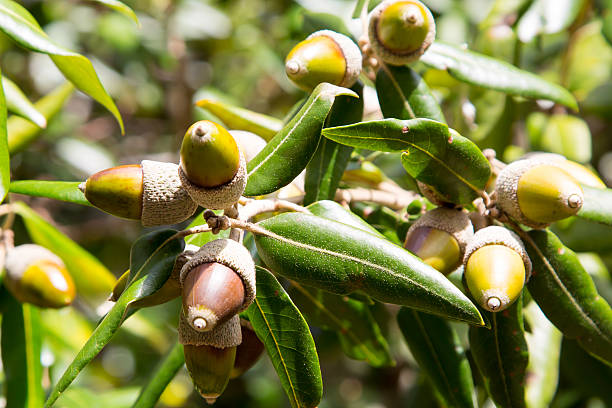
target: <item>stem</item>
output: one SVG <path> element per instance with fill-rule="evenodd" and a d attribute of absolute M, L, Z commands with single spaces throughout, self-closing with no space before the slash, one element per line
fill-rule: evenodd
<path fill-rule="evenodd" d="M 414 192 L 404 191 L 404 194 L 391 193 L 386 191 L 361 188 L 356 188 L 354 189 L 344 189 L 336 191 L 335 200 L 348 203 L 358 201 L 367 201 L 383 205 L 395 210 L 398 210 L 403 208 L 410 204 L 413 200 L 420 196 Z"/>
<path fill-rule="evenodd" d="M 240 211 L 240 215 L 238 219 L 243 221 L 247 221 L 260 214 L 269 212 L 284 211 L 290 211 L 306 213 L 311 213 L 305 207 L 285 200 L 273 198 L 275 199 L 254 200 L 252 199 L 246 199 L 240 204 L 244 204 Z"/>

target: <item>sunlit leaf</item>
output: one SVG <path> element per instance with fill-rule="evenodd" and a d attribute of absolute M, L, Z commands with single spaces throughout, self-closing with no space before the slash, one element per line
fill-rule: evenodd
<path fill-rule="evenodd" d="M 20 194 L 39 197 L 43 197 L 88 206 L 92 206 L 78 187 L 81 182 L 48 181 L 30 180 L 20 180 L 11 182 L 9 188 L 10 192 Z"/>
<path fill-rule="evenodd" d="M 36 108 L 25 95 L 17 85 L 6 77 L 2 77 L 2 85 L 4 92 L 8 111 L 16 114 L 32 122 L 41 128 L 45 128 L 47 123 L 45 117 Z"/>
<path fill-rule="evenodd" d="M 132 20 L 136 24 L 140 27 L 140 23 L 134 11 L 128 6 L 124 3 L 120 1 L 116 0 L 88 0 L 98 3 L 102 4 L 124 15 Z"/>

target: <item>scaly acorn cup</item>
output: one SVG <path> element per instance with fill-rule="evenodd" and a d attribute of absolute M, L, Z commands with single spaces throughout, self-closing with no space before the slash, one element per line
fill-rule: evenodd
<path fill-rule="evenodd" d="M 446 275 L 461 265 L 467 243 L 471 240 L 474 234 L 473 226 L 467 213 L 461 210 L 440 207 L 427 212 L 416 221 L 409 229 L 404 244 L 404 248 L 416 255 L 429 265 Z"/>
<path fill-rule="evenodd" d="M 506 309 L 518 298 L 531 273 L 531 262 L 520 238 L 513 232 L 503 227 L 495 226 L 490 226 L 477 231 L 473 238 L 467 246 L 464 258 L 464 279 L 468 290 L 479 305 L 488 311 L 496 312 Z"/>
<path fill-rule="evenodd" d="M 548 164 L 536 159 L 514 161 L 504 168 L 498 176 L 496 182 L 497 204 L 501 209 L 511 217 L 525 225 L 538 229 L 545 228 L 551 223 L 574 215 L 581 209 L 584 200 L 583 191 L 578 182 L 566 172 L 554 164 Z"/>
<path fill-rule="evenodd" d="M 303 41 L 297 44 L 289 53 L 286 58 L 285 65 L 287 76 L 299 87 L 309 92 L 320 83 L 325 82 L 344 87 L 351 87 L 357 79 L 361 71 L 362 65 L 362 56 L 358 46 L 348 37 L 330 30 L 322 30 L 311 34 Z"/>
<path fill-rule="evenodd" d="M 194 201 L 206 209 L 224 209 L 229 208 L 236 203 L 244 191 L 247 181 L 246 160 L 241 150 L 232 135 L 223 127 L 211 121 L 204 120 L 194 123 L 186 132 L 181 145 L 180 156 L 179 175 L 182 185 Z"/>
<path fill-rule="evenodd" d="M 231 372 L 234 366 L 236 351 L 236 347 L 242 342 L 239 316 L 235 315 L 228 321 L 218 326 L 214 330 L 206 332 L 195 331 L 187 322 L 185 316 L 181 313 L 179 324 L 179 342 L 184 345 L 184 353 L 186 366 L 196 389 L 209 404 L 213 404 L 225 389 L 229 381 Z"/>
<path fill-rule="evenodd" d="M 564 156 L 559 154 L 543 152 L 532 152 L 524 156 L 525 159 L 534 159 L 557 166 L 574 178 L 579 184 L 590 187 L 604 189 L 607 187 L 603 181 L 592 171 L 583 165 L 579 163 L 569 160 Z"/>
<path fill-rule="evenodd" d="M 369 19 L 368 33 L 370 44 L 376 55 L 385 62 L 392 65 L 402 65 L 416 61 L 429 47 L 435 39 L 435 21 L 430 11 L 424 4 L 417 0 L 385 0 L 372 10 Z"/>
<path fill-rule="evenodd" d="M 4 283 L 7 288 L 18 301 L 35 305 L 44 308 L 60 308 L 71 304 L 77 294 L 73 280 L 61 259 L 45 248 L 32 244 L 24 244 L 16 247 L 8 251 L 5 262 L 6 274 Z"/>
<path fill-rule="evenodd" d="M 242 244 L 230 239 L 219 239 L 210 242 L 203 246 L 182 268 L 180 274 L 183 302 L 183 312 L 193 329 L 199 331 L 210 331 L 236 314 L 246 309 L 252 302 L 255 297 L 255 266 L 249 251 Z"/>
<path fill-rule="evenodd" d="M 80 184 L 79 187 L 89 202 L 99 209 L 117 217 L 140 220 L 143 226 L 154 226 L 175 224 L 183 221 L 192 216 L 197 209 L 197 205 L 182 187 L 178 174 L 178 165 L 169 163 L 145 160 L 139 165 L 129 165 L 119 166 L 103 170 L 90 176 L 85 182 Z"/>
<path fill-rule="evenodd" d="M 252 327 L 251 323 L 241 318 L 240 322 L 241 326 L 242 340 L 241 344 L 236 348 L 236 356 L 233 368 L 230 375 L 230 379 L 237 378 L 249 369 L 256 363 L 263 353 L 264 345 L 259 339 Z"/>

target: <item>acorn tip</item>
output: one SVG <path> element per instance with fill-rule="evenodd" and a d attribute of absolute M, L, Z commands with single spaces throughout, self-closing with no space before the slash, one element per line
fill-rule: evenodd
<path fill-rule="evenodd" d="M 200 331 L 205 329 L 207 325 L 207 323 L 205 319 L 201 317 L 196 317 L 192 322 L 192 324 L 195 329 Z"/>
<path fill-rule="evenodd" d="M 487 306 L 491 311 L 495 311 L 500 308 L 502 303 L 500 299 L 497 297 L 491 297 L 487 299 Z"/>

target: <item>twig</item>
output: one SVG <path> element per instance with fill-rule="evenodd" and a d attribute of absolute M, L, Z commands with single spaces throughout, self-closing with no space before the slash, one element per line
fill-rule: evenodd
<path fill-rule="evenodd" d="M 358 201 L 367 201 L 383 205 L 395 210 L 403 209 L 415 199 L 419 197 L 419 195 L 413 192 L 403 190 L 403 194 L 391 193 L 386 191 L 361 188 L 356 188 L 354 189 L 342 189 L 336 191 L 335 200 L 340 202 L 344 202 L 348 203 Z"/>
<path fill-rule="evenodd" d="M 243 221 L 248 221 L 257 215 L 268 212 L 285 211 L 290 211 L 306 213 L 311 213 L 305 207 L 286 200 L 278 199 L 272 199 L 256 200 L 250 199 L 246 199 L 241 203 L 243 206 L 240 210 L 240 214 L 238 218 Z"/>

